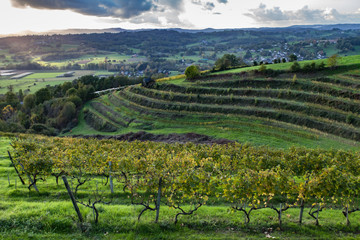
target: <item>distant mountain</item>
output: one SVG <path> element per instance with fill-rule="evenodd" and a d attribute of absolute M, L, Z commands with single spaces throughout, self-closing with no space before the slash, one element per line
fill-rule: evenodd
<path fill-rule="evenodd" d="M 309 29 L 324 30 L 340 29 L 341 30 L 356 30 L 360 29 L 360 24 L 334 24 L 330 25 L 296 25 L 285 27 L 274 28 L 272 27 L 250 28 L 233 28 L 215 29 L 211 28 L 201 29 L 188 29 L 176 28 L 160 29 L 165 30 L 173 31 L 190 33 L 209 32 L 215 32 L 236 30 L 257 31 L 271 31 L 276 30 L 280 31 L 297 30 Z M 69 34 L 80 34 L 103 33 L 110 33 L 131 32 L 135 32 L 155 30 L 156 29 L 138 29 L 130 30 L 132 29 L 114 28 L 109 28 L 107 29 L 74 29 L 54 30 L 43 32 L 38 32 L 26 31 L 15 34 L 7 35 L 0 35 L 0 37 L 12 36 L 35 35 L 51 35 L 58 34 L 62 35 Z"/>

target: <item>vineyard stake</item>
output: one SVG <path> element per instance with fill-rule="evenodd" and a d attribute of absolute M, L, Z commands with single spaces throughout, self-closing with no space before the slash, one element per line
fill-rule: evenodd
<path fill-rule="evenodd" d="M 20 173 L 19 172 L 16 167 L 16 166 L 13 161 L 12 157 L 9 151 L 8 150 L 8 154 L 13 166 L 14 166 L 14 168 L 23 185 L 25 185 L 25 183 L 21 177 Z"/>
<path fill-rule="evenodd" d="M 302 224 L 302 221 L 304 209 L 304 201 L 302 198 L 301 203 L 300 210 L 299 223 L 300 224 Z"/>
<path fill-rule="evenodd" d="M 71 190 L 67 179 L 66 176 L 62 176 L 63 181 L 65 186 L 67 190 L 73 205 L 76 212 L 78 216 L 79 220 L 82 224 L 83 221 L 83 218 L 80 211 L 74 196 Z"/>
<path fill-rule="evenodd" d="M 247 220 L 246 211 L 246 203 L 244 206 L 244 211 L 245 209 L 244 214 L 244 224 L 247 224 Z"/>
<path fill-rule="evenodd" d="M 282 219 L 282 205 L 280 202 L 280 207 L 279 220 L 279 224 L 281 227 L 282 222 L 281 217 Z"/>
<path fill-rule="evenodd" d="M 156 209 L 156 216 L 155 223 L 157 223 L 159 218 L 160 205 L 161 197 L 161 193 L 162 181 L 162 177 L 160 177 L 159 182 L 158 194 L 157 198 Z"/>
<path fill-rule="evenodd" d="M 110 171 L 109 172 L 110 184 L 110 188 L 112 195 L 114 193 L 113 188 L 113 182 L 111 174 L 111 169 L 112 163 L 113 162 L 109 161 L 109 167 Z"/>
<path fill-rule="evenodd" d="M 318 221 L 318 217 L 320 209 L 320 204 L 319 204 L 317 213 L 316 218 L 316 222 L 317 224 L 315 225 L 319 225 Z"/>

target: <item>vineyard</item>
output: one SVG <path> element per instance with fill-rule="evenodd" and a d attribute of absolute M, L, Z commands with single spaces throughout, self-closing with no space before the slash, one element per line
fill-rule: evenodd
<path fill-rule="evenodd" d="M 358 226 L 359 216 L 356 212 L 360 210 L 359 192 L 360 186 L 360 153 L 340 150 L 311 150 L 303 148 L 293 148 L 286 150 L 278 150 L 235 143 L 224 145 L 171 144 L 148 142 L 125 142 L 113 140 L 105 140 L 66 138 L 54 138 L 23 135 L 12 139 L 9 155 L 22 180 L 31 192 L 38 191 L 40 195 L 47 181 L 54 179 L 60 188 L 69 192 L 75 206 L 79 205 L 92 210 L 95 218 L 89 222 L 101 224 L 104 206 L 115 204 L 139 206 L 135 212 L 135 217 L 141 222 L 142 216 L 151 211 L 156 211 L 155 222 L 161 222 L 160 205 L 172 209 L 170 217 L 175 225 L 183 224 L 195 217 L 202 207 L 227 206 L 245 227 L 252 223 L 254 218 L 258 221 L 257 214 L 268 214 L 267 209 L 273 211 L 272 224 L 280 229 L 292 223 L 321 226 L 324 214 L 335 211 L 343 226 Z M 76 221 L 82 223 L 80 229 L 86 232 L 86 222 L 79 209 Z M 297 216 L 290 223 L 286 221 L 288 212 Z M 67 188 L 60 187 L 66 182 Z M 77 216 L 75 212 L 70 215 Z"/>
<path fill-rule="evenodd" d="M 86 105 L 83 111 L 83 123 L 73 130 L 73 134 L 98 134 L 115 135 L 141 131 L 164 134 L 191 132 L 243 142 L 247 142 L 257 145 L 266 145 L 277 148 L 287 148 L 293 146 L 352 149 L 356 148 L 360 139 L 360 117 L 358 113 L 360 104 L 360 76 L 357 70 L 346 69 L 342 71 L 326 71 L 320 74 L 297 74 L 281 71 L 270 77 L 265 74 L 252 72 L 227 73 L 204 76 L 189 82 L 180 79 L 161 81 L 151 87 L 133 86 L 127 88 L 96 99 Z"/>

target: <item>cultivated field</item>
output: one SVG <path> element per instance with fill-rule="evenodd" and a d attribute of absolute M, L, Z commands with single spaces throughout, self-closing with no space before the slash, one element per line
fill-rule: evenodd
<path fill-rule="evenodd" d="M 32 71 L 35 73 L 20 79 L 10 79 L 10 77 L 0 77 L 0 94 L 4 94 L 8 91 L 10 86 L 12 86 L 14 92 L 18 92 L 21 88 L 21 90 L 26 93 L 34 93 L 38 90 L 47 86 L 53 86 L 61 84 L 68 81 L 72 81 L 82 76 L 89 75 L 112 75 L 114 74 L 106 71 L 76 70 L 72 77 L 56 77 L 63 74 L 68 71 L 58 71 L 54 72 L 44 71 Z"/>

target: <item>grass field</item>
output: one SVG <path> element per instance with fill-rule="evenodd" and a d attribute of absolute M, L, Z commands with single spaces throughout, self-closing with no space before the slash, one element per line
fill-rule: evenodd
<path fill-rule="evenodd" d="M 136 58 L 132 58 L 131 56 L 110 52 L 108 53 L 103 53 L 95 55 L 85 55 L 81 57 L 72 59 L 69 59 L 61 61 L 42 61 L 40 57 L 33 59 L 37 62 L 42 65 L 47 65 L 59 67 L 59 68 L 65 66 L 69 64 L 73 64 L 77 63 L 80 65 L 84 65 L 90 63 L 97 63 L 95 64 L 103 63 L 107 57 L 107 60 L 114 64 L 122 62 L 128 62 L 126 61 L 134 62 L 143 61 L 144 59 L 145 58 L 140 56 Z"/>
<path fill-rule="evenodd" d="M 0 77 L 0 94 L 5 94 L 8 90 L 8 88 L 11 84 L 13 87 L 13 92 L 17 92 L 21 89 L 24 91 L 28 91 L 32 94 L 38 90 L 47 86 L 53 86 L 61 84 L 68 81 L 73 81 L 73 80 L 82 76 L 95 74 L 96 75 L 113 75 L 113 73 L 102 71 L 76 70 L 73 77 L 62 77 L 58 78 L 56 77 L 66 72 L 62 72 L 56 71 L 57 72 L 41 71 L 36 71 L 32 74 L 21 79 L 11 79 L 4 77 Z"/>

